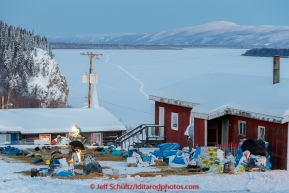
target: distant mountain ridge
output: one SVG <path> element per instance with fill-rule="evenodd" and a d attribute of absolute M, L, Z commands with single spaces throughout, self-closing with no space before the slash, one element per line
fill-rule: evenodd
<path fill-rule="evenodd" d="M 153 33 L 127 34 L 93 34 L 85 35 L 63 36 L 47 36 L 49 42 L 83 43 L 109 43 L 132 44 L 150 44 L 173 45 L 204 45 L 237 46 L 247 46 L 282 47 L 289 47 L 289 26 L 277 26 L 263 25 L 259 26 L 239 25 L 231 22 L 223 21 L 217 21 L 201 25 L 190 27 L 181 28 Z"/>

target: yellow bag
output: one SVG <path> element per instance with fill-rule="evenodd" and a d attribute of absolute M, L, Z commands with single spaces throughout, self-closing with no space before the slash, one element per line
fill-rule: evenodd
<path fill-rule="evenodd" d="M 245 172 L 245 167 L 240 165 L 239 164 L 236 168 L 236 171 L 239 172 Z"/>

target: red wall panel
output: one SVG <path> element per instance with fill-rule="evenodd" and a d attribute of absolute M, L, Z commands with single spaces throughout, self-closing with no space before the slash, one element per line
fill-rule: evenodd
<path fill-rule="evenodd" d="M 158 124 L 159 120 L 159 107 L 164 107 L 164 117 L 165 133 L 166 137 L 165 141 L 168 142 L 176 142 L 180 144 L 181 148 L 182 148 L 186 146 L 187 138 L 184 134 L 188 125 L 189 125 L 189 120 L 191 108 L 184 107 L 167 104 L 165 103 L 155 102 L 155 123 Z M 178 113 L 178 131 L 171 129 L 171 112 Z"/>
<path fill-rule="evenodd" d="M 200 146 L 204 146 L 204 134 L 205 124 L 205 120 L 196 118 L 194 118 L 194 136 L 195 134 L 194 139 L 194 147 L 196 147 L 196 145 Z"/>

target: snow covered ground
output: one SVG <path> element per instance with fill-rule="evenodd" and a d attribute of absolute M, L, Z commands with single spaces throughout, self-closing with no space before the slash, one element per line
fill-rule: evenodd
<path fill-rule="evenodd" d="M 101 166 L 108 166 L 114 169 L 118 169 L 122 177 L 118 179 L 110 179 L 106 176 L 94 179 L 78 180 L 57 179 L 49 177 L 35 177 L 25 176 L 13 172 L 29 171 L 34 165 L 19 162 L 17 163 L 7 163 L 4 159 L 10 159 L 0 154 L 0 192 L 6 193 L 23 192 L 35 193 L 58 192 L 60 193 L 65 192 L 76 193 L 89 192 L 135 192 L 159 192 L 161 191 L 152 188 L 159 188 L 163 185 L 164 189 L 160 192 L 209 192 L 215 193 L 232 192 L 260 192 L 265 193 L 278 192 L 282 193 L 289 192 L 289 172 L 283 171 L 252 172 L 229 174 L 217 174 L 213 173 L 195 174 L 183 176 L 171 176 L 163 177 L 159 176 L 153 177 L 142 177 L 138 176 L 132 177 L 131 174 L 139 172 L 143 172 L 158 171 L 160 168 L 148 167 L 137 168 L 133 167 L 126 167 L 126 162 L 100 161 Z M 177 189 L 181 187 L 198 187 L 198 189 L 186 190 Z M 144 152 L 149 152 L 154 150 L 150 148 L 148 149 L 140 149 Z M 113 188 L 117 188 L 117 186 L 126 189 L 111 189 Z M 143 189 L 151 185 L 150 189 Z M 98 189 L 102 186 L 105 189 Z M 37 165 L 39 168 L 43 166 Z"/>
<path fill-rule="evenodd" d="M 79 54 L 89 52 L 103 54 L 98 60 L 93 59 L 93 65 L 94 73 L 99 74 L 99 82 L 96 86 L 100 105 L 106 108 L 127 126 L 133 128 L 143 123 L 154 124 L 154 103 L 148 99 L 149 94 L 158 89 L 171 84 L 188 79 L 194 76 L 210 72 L 223 72 L 237 74 L 243 74 L 272 77 L 273 73 L 273 58 L 257 57 L 250 57 L 240 56 L 247 50 L 237 49 L 187 49 L 185 50 L 52 50 L 55 55 L 54 59 L 58 62 L 61 73 L 66 77 L 70 91 L 68 101 L 74 108 L 81 108 L 85 106 L 88 86 L 81 82 L 82 73 L 88 72 L 89 66 L 89 57 Z M 280 62 L 281 68 L 280 76 L 282 82 L 282 78 L 289 78 L 289 58 L 281 58 Z"/>

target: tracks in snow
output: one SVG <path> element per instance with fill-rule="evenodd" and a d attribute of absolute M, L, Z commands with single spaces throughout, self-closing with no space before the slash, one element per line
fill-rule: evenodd
<path fill-rule="evenodd" d="M 109 57 L 107 54 L 105 62 L 109 64 L 113 65 L 117 67 L 123 71 L 130 76 L 130 77 L 141 85 L 139 89 L 139 90 L 143 96 L 144 95 L 148 100 L 149 98 L 149 97 L 147 93 L 145 93 L 144 89 L 143 91 L 144 85 L 142 82 L 129 72 L 123 68 L 119 65 L 109 62 L 108 63 Z"/>

